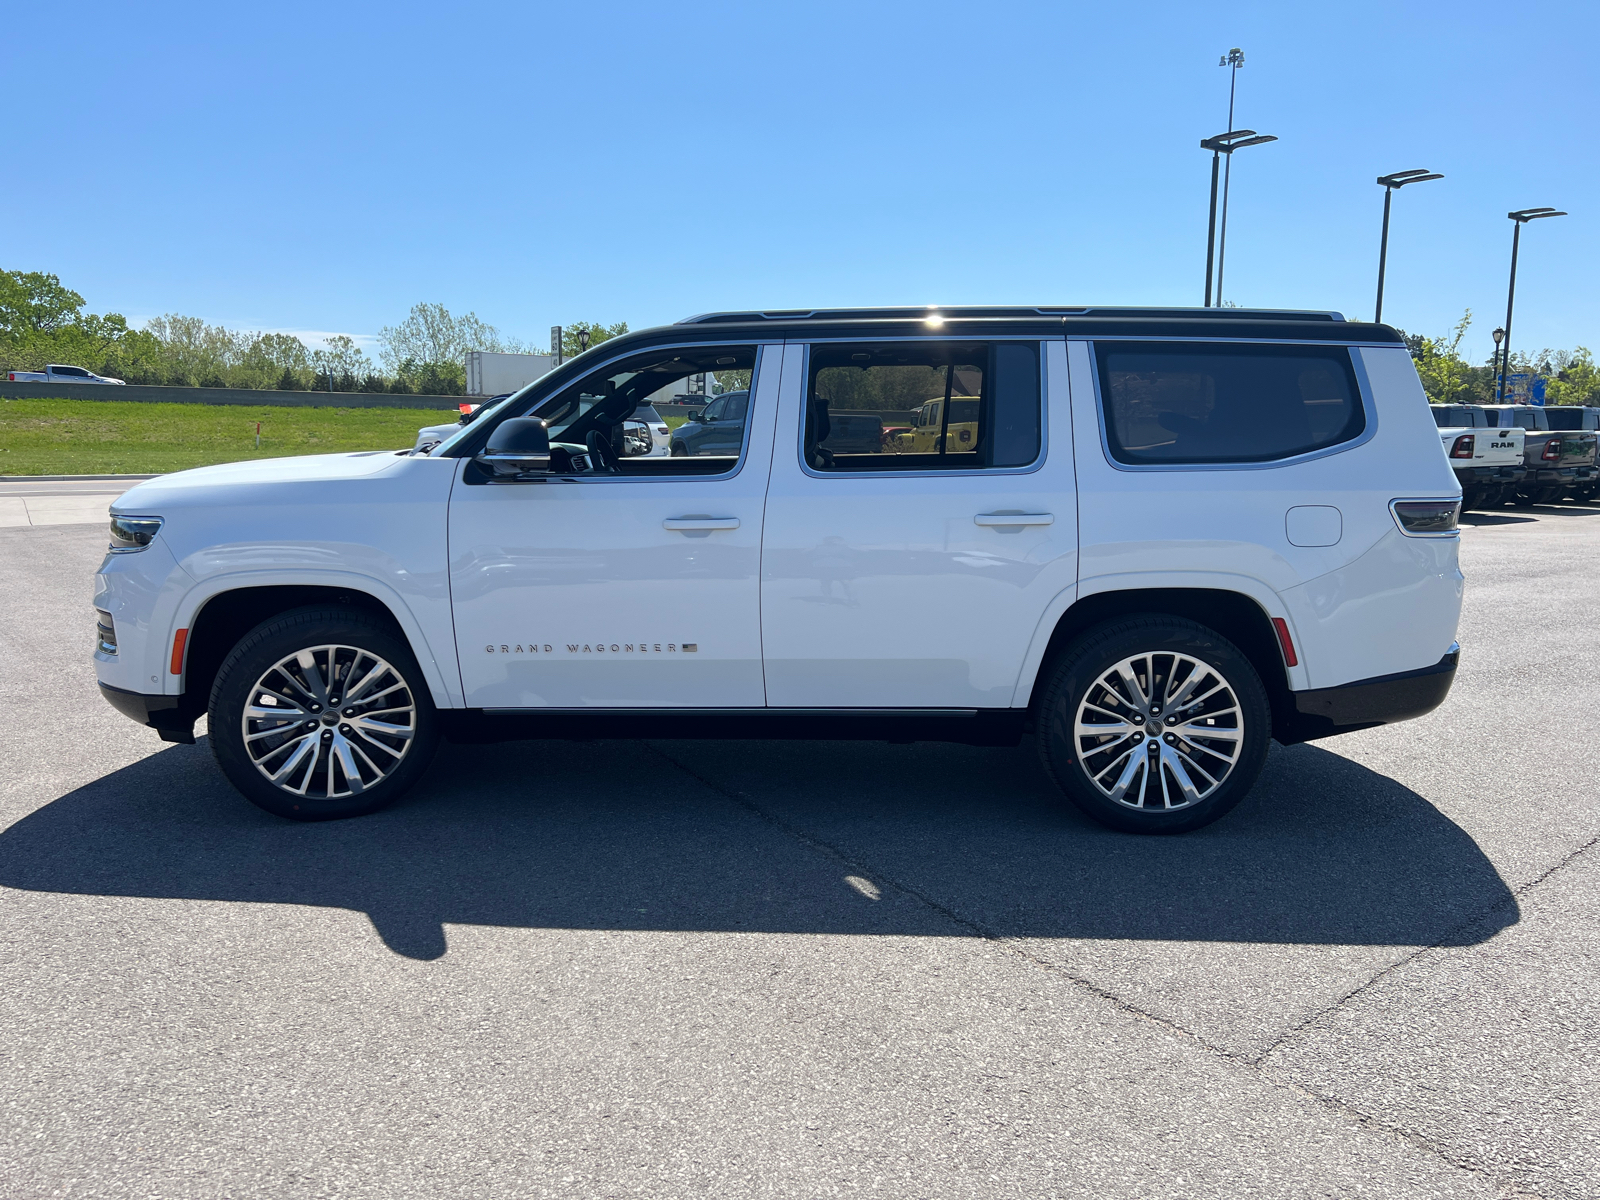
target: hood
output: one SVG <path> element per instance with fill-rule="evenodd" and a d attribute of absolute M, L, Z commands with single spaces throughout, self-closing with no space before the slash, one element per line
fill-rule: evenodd
<path fill-rule="evenodd" d="M 358 479 L 377 475 L 404 460 L 396 451 L 387 450 L 248 461 L 204 467 L 172 473 L 139 483 L 120 496 L 112 507 L 113 512 L 132 513 L 176 505 L 193 506 L 234 497 L 243 492 L 284 485 L 297 485 Z"/>

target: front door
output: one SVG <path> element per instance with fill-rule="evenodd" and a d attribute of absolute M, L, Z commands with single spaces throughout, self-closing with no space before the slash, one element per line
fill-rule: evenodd
<path fill-rule="evenodd" d="M 1076 585 L 1076 512 L 1063 343 L 1016 340 L 821 343 L 787 350 L 781 415 L 766 513 L 762 606 L 768 704 L 777 707 L 874 708 L 1008 708 L 1014 704 L 1021 667 L 1048 608 Z M 886 428 L 909 425 L 922 436 L 862 439 L 864 420 Z M 1052 446 L 1045 414 L 1051 390 L 1063 439 Z"/>
<path fill-rule="evenodd" d="M 486 481 L 467 464 L 452 491 L 449 522 L 450 582 L 463 687 L 468 706 L 508 709 L 758 707 L 764 703 L 759 616 L 760 541 L 782 348 L 698 346 L 657 349 L 606 364 L 532 412 L 550 424 L 554 451 L 568 444 L 577 452 L 595 427 L 607 438 L 640 397 L 692 372 L 711 370 L 725 387 L 749 388 L 754 398 L 742 440 L 677 457 L 620 458 L 615 473 L 587 472 L 516 482 Z"/>

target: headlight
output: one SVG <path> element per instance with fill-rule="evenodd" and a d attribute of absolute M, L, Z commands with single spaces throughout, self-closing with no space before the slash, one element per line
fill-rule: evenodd
<path fill-rule="evenodd" d="M 125 516 L 113 514 L 110 519 L 110 539 L 109 552 L 121 553 L 141 551 L 148 546 L 162 527 L 163 519 L 159 517 L 145 516 Z"/>

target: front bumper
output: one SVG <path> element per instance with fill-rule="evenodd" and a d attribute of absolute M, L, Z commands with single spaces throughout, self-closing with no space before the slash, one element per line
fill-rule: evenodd
<path fill-rule="evenodd" d="M 101 694 L 112 707 L 142 725 L 156 729 L 162 741 L 184 744 L 194 744 L 193 726 L 195 717 L 184 713 L 184 697 L 176 695 L 155 695 L 134 692 L 99 683 Z"/>
<path fill-rule="evenodd" d="M 1461 654 L 1457 642 L 1435 666 L 1358 681 L 1336 687 L 1293 692 L 1295 711 L 1277 739 L 1284 744 L 1294 744 L 1415 718 L 1434 710 L 1444 701 L 1452 685 Z"/>

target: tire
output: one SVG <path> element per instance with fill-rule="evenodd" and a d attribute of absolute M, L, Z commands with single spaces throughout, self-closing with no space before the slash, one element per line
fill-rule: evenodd
<path fill-rule="evenodd" d="M 211 692 L 208 714 L 209 739 L 219 767 L 244 797 L 265 811 L 293 820 L 318 821 L 365 815 L 387 806 L 407 791 L 425 771 L 438 745 L 440 721 L 416 661 L 405 641 L 369 614 L 350 609 L 315 607 L 290 611 L 260 624 L 237 644 L 220 668 Z M 338 712 L 328 702 L 349 699 L 329 694 L 354 677 L 357 703 Z M 270 707 L 259 700 L 268 694 L 274 699 Z"/>
<path fill-rule="evenodd" d="M 673 441 L 670 446 L 670 457 L 687 457 L 687 452 L 685 445 L 680 441 Z"/>
<path fill-rule="evenodd" d="M 1468 488 L 1463 490 L 1463 494 L 1460 512 L 1465 513 L 1484 506 L 1484 493 L 1476 488 Z"/>
<path fill-rule="evenodd" d="M 1099 823 L 1128 833 L 1178 834 L 1201 827 L 1225 815 L 1251 790 L 1264 765 L 1272 726 L 1267 694 L 1249 658 L 1214 630 L 1184 619 L 1151 615 L 1120 619 L 1097 627 L 1078 638 L 1058 661 L 1044 690 L 1037 722 L 1039 751 L 1045 768 L 1070 802 Z M 1162 722 L 1164 733 L 1157 745 L 1160 767 L 1150 768 L 1148 729 L 1153 721 Z M 1200 706 L 1184 703 L 1176 713 L 1165 710 L 1191 690 L 1199 691 Z M 1154 696 L 1145 696 L 1152 675 L 1159 683 Z M 1082 732 L 1104 723 L 1107 733 Z M 1130 719 L 1118 722 L 1114 707 Z"/>

